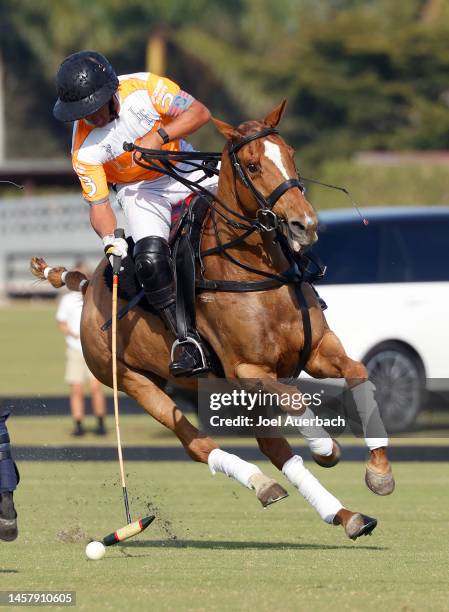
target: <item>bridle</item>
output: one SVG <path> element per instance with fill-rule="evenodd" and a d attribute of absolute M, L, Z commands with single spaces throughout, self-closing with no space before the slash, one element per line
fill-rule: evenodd
<path fill-rule="evenodd" d="M 227 148 L 233 173 L 235 196 L 239 205 L 243 208 L 236 186 L 238 178 L 244 186 L 250 190 L 259 206 L 255 218 L 244 215 L 232 209 L 216 195 L 201 185 L 201 179 L 193 182 L 183 175 L 197 169 L 202 169 L 205 177 L 212 174 L 220 175 L 215 165 L 222 159 L 222 154 L 215 152 L 177 152 L 145 149 L 131 143 L 124 143 L 123 147 L 125 151 L 133 151 L 142 153 L 142 159 L 138 160 L 134 157 L 135 163 L 143 167 L 174 178 L 186 186 L 193 192 L 208 197 L 210 209 L 219 215 L 227 225 L 247 232 L 244 237 L 255 231 L 265 232 L 275 230 L 279 227 L 280 219 L 272 210 L 276 203 L 287 190 L 296 187 L 304 194 L 305 188 L 300 178 L 288 179 L 276 187 L 269 196 L 265 196 L 258 191 L 244 169 L 237 154 L 246 144 L 269 135 L 279 133 L 277 129 L 272 127 L 267 127 L 245 137 L 233 143 L 229 142 Z M 190 166 L 191 170 L 181 170 L 176 166 L 176 162 L 184 162 Z M 235 221 L 221 211 L 220 208 L 239 220 Z"/>
<path fill-rule="evenodd" d="M 237 179 L 249 190 L 259 205 L 255 218 L 246 216 L 232 209 L 216 195 L 201 185 L 203 178 L 196 181 L 190 180 L 182 174 L 190 171 L 177 168 L 174 162 L 186 161 L 193 168 L 201 168 L 206 176 L 219 175 L 216 165 L 222 157 L 221 153 L 177 152 L 150 150 L 138 147 L 132 143 L 124 143 L 124 151 L 138 151 L 142 153 L 142 159 L 138 160 L 134 157 L 135 163 L 143 167 L 174 178 L 198 195 L 206 195 L 216 242 L 216 246 L 200 252 L 198 258 L 200 276 L 195 283 L 196 290 L 244 292 L 276 289 L 284 285 L 292 285 L 301 311 L 304 331 L 304 344 L 293 376 L 296 378 L 304 367 L 310 355 L 312 334 L 308 305 L 301 288 L 303 281 L 312 282 L 312 277 L 306 274 L 307 270 L 302 264 L 298 256 L 292 253 L 282 232 L 278 228 L 282 220 L 273 212 L 273 208 L 283 194 L 292 188 L 298 188 L 303 194 L 305 190 L 300 178 L 288 179 L 279 184 L 267 197 L 260 193 L 248 176 L 237 154 L 248 143 L 272 134 L 278 134 L 278 130 L 272 127 L 266 127 L 235 142 L 229 142 L 227 148 L 233 173 L 235 199 L 243 209 L 237 187 Z M 276 238 L 290 265 L 284 273 L 277 274 L 254 268 L 237 259 L 228 251 L 233 247 L 245 242 L 254 231 L 269 232 L 276 230 Z M 215 254 L 220 254 L 234 264 L 261 277 L 265 280 L 210 280 L 205 277 L 204 272 L 203 258 Z M 222 243 L 215 215 L 219 215 L 226 224 L 236 229 L 244 230 L 242 234 L 226 243 Z M 137 304 L 142 296 L 142 292 L 133 298 Z M 233 215 L 239 222 L 229 218 L 223 210 Z"/>
<path fill-rule="evenodd" d="M 246 188 L 250 190 L 255 199 L 259 205 L 256 215 L 256 219 L 251 219 L 260 231 L 269 231 L 277 229 L 279 224 L 279 219 L 272 209 L 283 194 L 290 189 L 296 187 L 303 193 L 305 192 L 304 186 L 299 178 L 288 179 L 280 184 L 273 190 L 269 196 L 265 196 L 258 191 L 248 176 L 237 155 L 237 154 L 246 144 L 269 135 L 279 133 L 276 128 L 271 127 L 260 130 L 241 139 L 235 143 L 229 143 L 228 150 L 234 177 L 234 184 L 236 187 L 237 177 Z M 241 207 L 242 205 L 237 189 L 235 189 L 235 196 Z"/>

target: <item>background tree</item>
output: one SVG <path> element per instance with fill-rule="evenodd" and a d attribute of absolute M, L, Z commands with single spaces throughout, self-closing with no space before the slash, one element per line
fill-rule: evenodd
<path fill-rule="evenodd" d="M 58 2 L 51 0 L 0 0 L 1 21 L 0 32 L 5 68 L 9 157 L 66 155 L 71 129 L 55 122 L 51 114 L 55 98 L 54 77 L 59 62 L 69 54 L 80 49 L 93 48 L 107 55 L 119 73 L 145 70 L 145 50 L 150 32 L 161 31 L 167 42 L 167 74 L 208 105 L 215 115 L 237 124 L 246 118 L 262 116 L 285 96 L 290 101 L 282 129 L 306 165 L 315 167 L 327 159 L 349 157 L 358 150 L 425 149 L 446 148 L 449 135 L 449 0 L 411 0 L 395 4 L 388 0 L 254 0 L 154 0 L 150 3 L 139 0 L 62 0 Z M 212 129 L 201 132 L 196 144 L 204 148 L 221 146 L 221 139 Z"/>

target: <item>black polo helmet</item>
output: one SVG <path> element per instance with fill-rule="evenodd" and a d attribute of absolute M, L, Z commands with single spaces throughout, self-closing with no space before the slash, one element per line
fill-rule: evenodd
<path fill-rule="evenodd" d="M 113 94 L 117 91 L 119 83 L 116 73 L 107 59 L 101 54 L 94 51 L 81 51 L 66 58 L 59 67 L 56 80 L 58 99 L 52 111 L 56 119 L 65 122 L 74 121 L 88 116 L 97 111 L 112 98 Z"/>

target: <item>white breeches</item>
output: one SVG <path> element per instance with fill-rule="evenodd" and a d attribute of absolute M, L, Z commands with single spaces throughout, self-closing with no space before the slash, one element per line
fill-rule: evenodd
<path fill-rule="evenodd" d="M 152 181 L 144 181 L 133 183 L 116 185 L 116 194 L 118 202 L 124 212 L 131 235 L 135 242 L 149 236 L 159 236 L 168 240 L 171 226 L 171 212 L 172 206 L 178 203 L 192 193 L 186 186 L 167 175 Z M 219 178 L 215 175 L 211 177 L 206 177 L 200 184 L 215 194 Z M 188 179 L 194 181 L 205 175 L 201 170 L 197 170 L 188 174 L 182 174 Z"/>

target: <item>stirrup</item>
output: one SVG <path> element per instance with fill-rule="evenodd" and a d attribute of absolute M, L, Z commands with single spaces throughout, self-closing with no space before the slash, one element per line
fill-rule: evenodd
<path fill-rule="evenodd" d="M 179 347 L 193 345 L 198 352 L 201 360 L 201 364 L 199 366 L 192 368 L 192 370 L 184 374 L 178 376 L 185 376 L 189 377 L 198 374 L 210 371 L 210 367 L 207 361 L 205 353 L 201 344 L 194 336 L 188 336 L 183 339 L 176 339 L 172 346 L 171 351 L 171 363 L 175 362 L 174 361 L 176 349 Z"/>

